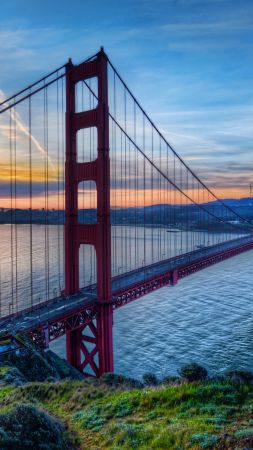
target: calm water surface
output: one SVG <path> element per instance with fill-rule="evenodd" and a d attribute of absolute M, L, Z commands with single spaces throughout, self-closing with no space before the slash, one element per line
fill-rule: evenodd
<path fill-rule="evenodd" d="M 252 274 L 253 250 L 215 265 L 181 280 L 176 286 L 163 288 L 115 311 L 114 316 L 114 350 L 115 372 L 138 378 L 148 371 L 153 372 L 159 377 L 176 374 L 178 369 L 188 362 L 194 361 L 205 366 L 210 374 L 221 373 L 226 370 L 234 368 L 246 370 L 253 370 L 253 297 L 252 293 L 253 283 Z M 64 341 L 54 342 L 53 347 L 60 355 L 64 357 Z"/>
<path fill-rule="evenodd" d="M 183 279 L 176 286 L 163 288 L 115 311 L 114 316 L 114 359 L 116 372 L 135 377 L 141 377 L 143 373 L 150 371 L 161 377 L 167 374 L 175 374 L 182 365 L 191 361 L 195 361 L 206 366 L 210 373 L 218 373 L 230 368 L 253 370 L 253 309 L 252 280 L 253 251 L 249 251 Z M 30 258 L 31 242 L 29 232 L 29 225 L 17 225 L 16 230 L 7 225 L 0 225 L 0 273 L 1 277 L 0 304 L 2 316 L 31 304 L 30 274 L 32 269 L 33 281 L 33 302 L 37 303 L 45 299 L 45 292 L 50 297 L 57 295 L 63 286 L 63 227 L 49 226 L 46 234 L 45 227 L 37 225 L 32 227 L 32 268 Z M 121 261 L 130 260 L 141 267 L 145 257 L 148 264 L 152 253 L 155 261 L 168 256 L 166 252 L 169 244 L 171 255 L 186 250 L 188 245 L 208 244 L 214 237 L 206 234 L 184 234 L 181 241 L 176 235 L 171 235 L 164 230 L 146 230 L 145 241 L 142 228 L 138 229 L 139 239 L 137 249 L 131 227 L 117 227 L 113 229 L 114 274 L 121 273 L 129 269 Z M 95 259 L 90 247 L 80 253 L 81 283 L 87 284 L 94 281 Z M 65 352 L 64 338 L 52 343 L 52 347 L 63 357 Z M 123 247 L 120 244 L 122 234 L 127 237 L 129 244 Z M 49 263 L 49 271 L 45 265 L 45 257 Z M 216 235 L 215 239 L 223 240 L 223 236 Z M 156 240 L 162 245 L 150 244 Z M 15 232 L 18 238 L 16 247 Z M 14 282 L 10 282 L 12 273 Z M 144 254 L 144 242 L 146 246 Z"/>

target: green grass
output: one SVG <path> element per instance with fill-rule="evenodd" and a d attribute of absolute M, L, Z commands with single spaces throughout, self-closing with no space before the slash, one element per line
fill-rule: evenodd
<path fill-rule="evenodd" d="M 0 377 L 2 374 L 2 376 L 6 375 L 9 371 L 10 368 L 6 366 L 2 366 L 1 368 L 0 366 Z"/>
<path fill-rule="evenodd" d="M 225 439 L 233 444 L 231 448 L 235 448 L 238 443 L 243 445 L 244 440 L 253 438 L 252 418 L 253 404 L 253 386 L 244 384 L 236 384 L 231 381 L 205 381 L 197 383 L 187 383 L 179 385 L 160 385 L 154 388 L 133 389 L 127 389 L 122 386 L 109 386 L 98 380 L 90 381 L 65 381 L 54 383 L 32 383 L 15 388 L 4 387 L 0 389 L 0 409 L 9 410 L 15 405 L 21 403 L 28 403 L 37 405 L 62 420 L 67 426 L 77 447 L 81 449 L 109 449 L 116 450 L 149 449 L 168 449 L 172 450 L 220 448 Z"/>
<path fill-rule="evenodd" d="M 0 403 L 1 401 L 0 405 L 1 404 L 3 400 L 3 404 L 5 401 L 10 395 L 13 390 L 13 388 L 8 386 L 6 387 L 4 387 L 0 388 Z"/>

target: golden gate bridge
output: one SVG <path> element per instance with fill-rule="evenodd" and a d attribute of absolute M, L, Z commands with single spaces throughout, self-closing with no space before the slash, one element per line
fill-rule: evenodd
<path fill-rule="evenodd" d="M 1 280 L 0 301 L 0 332 L 3 339 L 21 332 L 28 332 L 36 343 L 45 348 L 53 340 L 65 334 L 67 360 L 84 374 L 96 376 L 113 371 L 113 310 L 141 297 L 163 286 L 174 285 L 182 278 L 242 252 L 253 248 L 253 229 L 251 221 L 240 214 L 211 190 L 183 160 L 158 129 L 137 100 L 102 48 L 98 53 L 76 66 L 71 61 L 0 103 L 0 138 L 1 160 L 0 171 L 1 199 L 0 224 L 3 247 L 0 257 Z"/>

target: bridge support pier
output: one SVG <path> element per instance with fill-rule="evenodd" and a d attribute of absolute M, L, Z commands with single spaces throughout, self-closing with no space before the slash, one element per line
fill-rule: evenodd
<path fill-rule="evenodd" d="M 99 377 L 104 373 L 113 371 L 113 354 L 111 350 L 113 345 L 112 328 L 112 319 L 113 317 L 111 304 L 106 304 L 98 307 L 98 310 L 96 320 L 91 320 L 89 323 L 80 325 L 76 328 L 66 330 L 66 349 L 67 361 L 76 368 L 87 376 L 92 376 Z"/>
<path fill-rule="evenodd" d="M 92 371 L 94 376 L 99 376 L 106 372 L 113 371 L 112 309 L 111 300 L 111 236 L 110 213 L 110 171 L 109 148 L 109 120 L 107 66 L 107 57 L 102 49 L 94 59 L 76 66 L 70 61 L 66 68 L 66 160 L 65 169 L 65 193 L 66 209 L 65 232 L 65 294 L 79 293 L 79 248 L 81 244 L 93 245 L 96 251 L 97 267 L 97 315 L 96 320 L 72 330 L 68 330 L 66 335 L 67 359 L 73 366 L 85 373 L 88 366 Z M 78 184 L 84 181 L 95 181 L 97 192 L 97 224 L 79 224 L 78 219 Z M 97 77 L 98 93 L 98 103 L 96 108 L 88 111 L 76 112 L 75 103 L 75 87 L 78 82 L 82 82 L 93 77 Z M 85 128 L 96 127 L 97 131 L 97 158 L 92 161 L 79 163 L 77 157 L 77 131 Z"/>
<path fill-rule="evenodd" d="M 113 336 L 112 332 L 113 322 L 113 316 L 112 305 L 101 305 L 99 309 L 98 330 L 98 339 L 99 357 L 99 361 L 100 375 L 104 373 L 113 371 L 113 351 L 112 353 L 113 345 Z"/>
<path fill-rule="evenodd" d="M 174 270 L 173 270 L 172 274 L 172 278 L 171 282 L 172 286 L 176 285 L 178 281 L 178 270 L 176 269 Z"/>
<path fill-rule="evenodd" d="M 80 369 L 81 365 L 81 360 L 80 341 L 80 337 L 81 331 L 79 328 L 72 330 L 67 330 L 66 333 L 66 354 L 67 360 L 70 364 L 76 368 Z"/>

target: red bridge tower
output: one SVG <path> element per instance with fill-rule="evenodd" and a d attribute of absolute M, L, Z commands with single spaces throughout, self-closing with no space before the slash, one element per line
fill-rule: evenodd
<path fill-rule="evenodd" d="M 109 148 L 109 120 L 107 66 L 107 58 L 102 48 L 96 58 L 76 66 L 70 61 L 67 65 L 66 82 L 66 149 L 65 182 L 66 215 L 65 226 L 65 294 L 79 293 L 79 248 L 81 244 L 93 245 L 96 251 L 97 267 L 97 290 L 98 310 L 96 324 L 92 321 L 86 325 L 80 325 L 77 329 L 66 330 L 67 361 L 84 373 L 89 364 L 95 376 L 99 376 L 106 372 L 113 371 L 112 312 L 111 295 L 111 236 L 110 213 L 110 171 Z M 97 192 L 97 224 L 78 224 L 78 184 L 83 181 L 95 180 Z M 75 84 L 93 77 L 97 77 L 98 83 L 98 103 L 95 109 L 82 112 L 75 112 Z M 97 157 L 94 161 L 77 163 L 77 141 L 76 136 L 78 130 L 92 127 L 97 127 Z M 85 334 L 86 328 L 89 328 L 89 333 Z M 92 343 L 94 349 L 88 350 Z"/>

